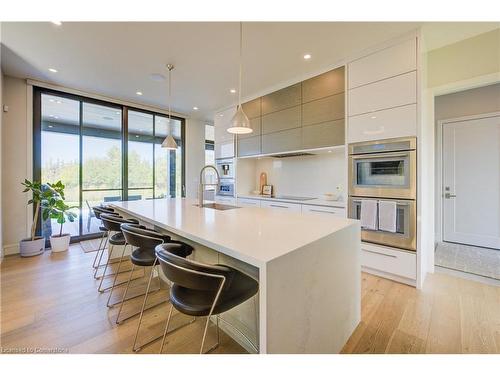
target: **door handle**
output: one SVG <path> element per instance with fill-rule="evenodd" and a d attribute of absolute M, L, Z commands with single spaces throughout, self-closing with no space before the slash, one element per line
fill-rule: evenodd
<path fill-rule="evenodd" d="M 449 193 L 445 193 L 445 199 L 449 199 L 457 197 L 456 196 L 456 195 Z"/>

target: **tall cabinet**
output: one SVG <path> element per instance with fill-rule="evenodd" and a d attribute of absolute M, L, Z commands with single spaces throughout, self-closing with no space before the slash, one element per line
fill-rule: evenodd
<path fill-rule="evenodd" d="M 419 137 L 419 129 L 418 60 L 417 37 L 411 37 L 398 42 L 351 61 L 348 65 L 348 116 L 347 139 L 348 143 L 379 140 L 403 137 Z M 418 269 L 421 252 L 420 240 L 417 235 L 417 253 L 368 243 L 362 243 L 362 265 L 365 271 L 412 285 L 418 285 Z M 417 172 L 417 191 L 420 186 L 419 176 Z M 419 204 L 417 196 L 417 208 Z"/>

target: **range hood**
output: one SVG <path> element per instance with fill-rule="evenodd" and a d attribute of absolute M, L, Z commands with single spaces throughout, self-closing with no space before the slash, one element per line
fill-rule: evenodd
<path fill-rule="evenodd" d="M 267 157 L 278 158 L 282 158 L 297 157 L 318 155 L 328 153 L 336 152 L 336 153 L 340 152 L 344 152 L 345 148 L 345 145 L 340 145 L 336 146 L 333 146 L 321 148 L 309 149 L 290 151 L 286 152 L 263 154 L 245 156 L 241 156 L 237 159 L 247 159 Z"/>

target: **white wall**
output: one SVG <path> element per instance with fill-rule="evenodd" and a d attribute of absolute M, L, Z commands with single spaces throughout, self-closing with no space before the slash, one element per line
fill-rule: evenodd
<path fill-rule="evenodd" d="M 186 198 L 196 198 L 197 196 L 199 180 L 199 174 L 205 163 L 205 122 L 193 119 L 188 119 L 186 122 L 186 174 L 185 178 L 186 184 Z"/>
<path fill-rule="evenodd" d="M 27 236 L 27 228 L 29 224 L 27 215 L 28 211 L 26 207 L 27 195 L 22 193 L 21 183 L 26 178 L 30 178 L 32 172 L 28 170 L 28 159 L 31 154 L 31 147 L 28 143 L 27 86 L 24 80 L 4 75 L 3 82 L 3 104 L 8 106 L 9 110 L 3 113 L 2 130 L 2 198 L 3 247 L 6 255 L 18 252 L 18 241 Z"/>
<path fill-rule="evenodd" d="M 282 195 L 307 196 L 322 198 L 324 193 L 336 193 L 336 187 L 340 185 L 344 200 L 346 196 L 346 189 L 345 185 L 346 177 L 346 161 L 343 147 L 330 153 L 315 155 L 285 158 L 275 158 L 245 159 L 245 169 L 240 168 L 240 162 L 238 165 L 238 194 L 243 195 L 251 193 L 253 190 L 258 189 L 260 173 L 266 172 L 268 184 L 273 185 L 275 195 Z M 249 178 L 244 176 L 241 181 L 250 181 L 240 185 L 240 178 L 243 173 L 254 175 Z"/>

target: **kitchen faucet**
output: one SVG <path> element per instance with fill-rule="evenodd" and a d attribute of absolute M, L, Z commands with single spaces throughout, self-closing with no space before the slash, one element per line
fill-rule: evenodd
<path fill-rule="evenodd" d="M 200 174 L 199 192 L 198 196 L 199 200 L 199 207 L 203 207 L 204 203 L 204 198 L 205 186 L 214 186 L 218 187 L 220 182 L 220 176 L 218 171 L 215 166 L 211 165 L 206 165 L 201 169 Z M 212 168 L 215 172 L 217 177 L 216 183 L 204 183 L 203 179 L 204 175 L 204 171 L 208 168 Z"/>

